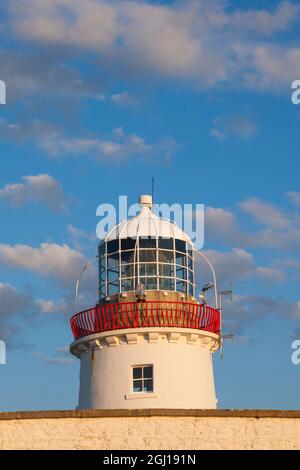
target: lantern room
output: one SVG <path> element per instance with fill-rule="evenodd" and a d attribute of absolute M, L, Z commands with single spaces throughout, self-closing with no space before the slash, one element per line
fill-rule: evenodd
<path fill-rule="evenodd" d="M 99 245 L 99 282 L 100 302 L 122 298 L 131 298 L 138 287 L 142 285 L 149 299 L 154 296 L 150 291 L 155 291 L 155 299 L 159 291 L 164 297 L 187 299 L 195 297 L 194 268 L 194 249 L 192 241 L 177 225 L 170 221 L 160 218 L 152 212 L 152 198 L 148 196 L 140 196 L 141 211 L 137 216 L 116 226 Z"/>

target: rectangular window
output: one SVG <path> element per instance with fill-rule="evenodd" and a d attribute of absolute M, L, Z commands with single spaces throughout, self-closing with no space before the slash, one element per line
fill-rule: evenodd
<path fill-rule="evenodd" d="M 137 366 L 133 366 L 132 370 L 133 386 L 133 392 L 153 392 L 153 366 L 151 365 L 141 365 Z"/>

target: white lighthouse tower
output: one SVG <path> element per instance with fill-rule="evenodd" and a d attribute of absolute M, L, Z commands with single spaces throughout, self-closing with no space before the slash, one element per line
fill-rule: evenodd
<path fill-rule="evenodd" d="M 100 289 L 99 302 L 95 307 L 76 314 L 70 319 L 74 340 L 70 347 L 71 352 L 81 360 L 80 374 L 79 408 L 111 409 L 116 408 L 191 408 L 214 409 L 216 404 L 212 359 L 212 354 L 220 347 L 220 311 L 196 300 L 195 295 L 194 260 L 196 251 L 190 238 L 172 222 L 156 216 L 152 210 L 152 197 L 140 196 L 141 211 L 137 216 L 116 226 L 99 245 L 99 281 Z"/>

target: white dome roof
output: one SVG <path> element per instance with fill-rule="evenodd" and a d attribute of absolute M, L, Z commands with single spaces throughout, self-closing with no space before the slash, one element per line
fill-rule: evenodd
<path fill-rule="evenodd" d="M 152 201 L 150 196 L 141 196 L 140 201 L 142 207 L 140 213 L 136 216 L 129 220 L 125 220 L 113 228 L 106 237 L 105 241 L 109 241 L 121 238 L 151 237 L 156 238 L 158 237 L 179 239 L 184 241 L 193 246 L 193 243 L 187 234 L 180 229 L 176 224 L 169 220 L 161 218 L 153 213 L 151 209 Z"/>

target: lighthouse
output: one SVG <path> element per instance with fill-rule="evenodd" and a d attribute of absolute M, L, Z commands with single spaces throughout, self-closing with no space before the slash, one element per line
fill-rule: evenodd
<path fill-rule="evenodd" d="M 80 359 L 79 409 L 89 408 L 94 409 L 192 408 L 215 409 L 217 404 L 214 382 L 212 355 L 221 345 L 220 312 L 217 305 L 209 306 L 204 299 L 197 301 L 194 267 L 197 252 L 189 236 L 174 223 L 156 215 L 153 210 L 151 196 L 139 196 L 140 212 L 134 217 L 115 226 L 100 243 L 98 248 L 99 272 L 99 300 L 95 306 L 75 314 L 71 319 L 71 326 L 74 339 L 70 347 L 71 353 Z"/>

